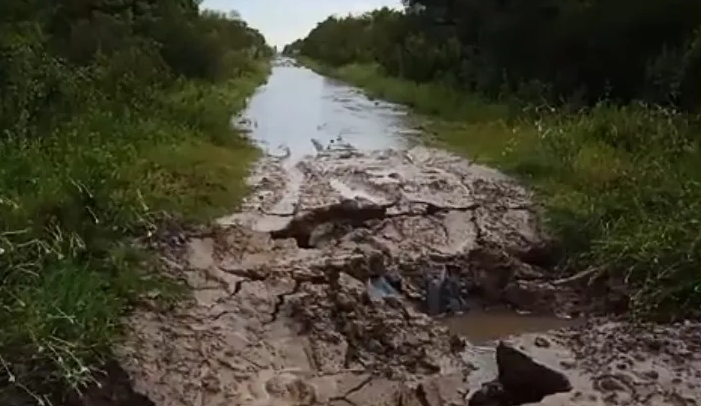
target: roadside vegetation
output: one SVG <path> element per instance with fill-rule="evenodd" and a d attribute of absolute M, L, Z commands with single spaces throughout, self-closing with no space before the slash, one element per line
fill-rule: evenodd
<path fill-rule="evenodd" d="M 300 58 L 313 68 L 359 85 L 375 96 L 402 103 L 429 117 L 428 129 L 443 145 L 513 173 L 531 184 L 545 207 L 549 226 L 562 245 L 559 270 L 565 275 L 580 274 L 591 280 L 618 281 L 629 294 L 628 309 L 635 315 L 682 317 L 701 308 L 701 119 L 701 3 L 697 0 L 652 0 L 638 3 L 630 0 L 552 1 L 407 0 L 403 10 L 380 9 L 360 16 L 331 17 L 320 23 L 308 36 L 287 46 L 283 53 Z"/>
<path fill-rule="evenodd" d="M 129 239 L 155 231 L 162 219 L 201 220 L 232 210 L 243 193 L 247 166 L 258 152 L 240 135 L 232 131 L 230 117 L 244 107 L 245 100 L 267 76 L 271 51 L 261 34 L 247 26 L 235 13 L 228 15 L 199 10 L 197 0 L 78 1 L 3 0 L 0 15 L 0 290 L 0 403 L 12 403 L 9 393 L 21 391 L 34 397 L 38 404 L 52 400 L 61 404 L 61 389 L 79 388 L 108 357 L 110 347 L 119 335 L 119 319 L 142 292 L 165 287 L 143 268 L 152 266 L 147 257 L 130 246 Z"/>

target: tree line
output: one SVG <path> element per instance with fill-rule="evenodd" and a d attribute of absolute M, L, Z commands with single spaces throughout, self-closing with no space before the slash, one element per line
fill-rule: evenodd
<path fill-rule="evenodd" d="M 589 105 L 605 99 L 624 103 L 633 100 L 693 109 L 701 102 L 701 0 L 542 0 L 526 1 L 504 0 L 404 0 L 403 10 L 379 9 L 360 16 L 331 17 L 320 23 L 306 37 L 286 46 L 285 54 L 298 53 L 334 66 L 357 62 L 378 63 L 387 74 L 418 82 L 441 81 L 453 87 L 495 98 L 507 95 L 551 103 Z"/>
<path fill-rule="evenodd" d="M 166 86 L 177 78 L 213 80 L 246 72 L 255 57 L 271 52 L 262 35 L 242 21 L 217 12 L 200 12 L 196 0 L 60 0 L 5 0 L 0 8 L 0 127 L 6 137 L 30 131 L 45 119 L 55 119 L 60 111 L 74 107 L 80 98 L 67 88 L 70 82 L 82 82 L 80 92 L 84 92 L 86 86 L 97 88 L 106 96 L 123 93 L 129 89 L 143 95 L 145 86 Z"/>

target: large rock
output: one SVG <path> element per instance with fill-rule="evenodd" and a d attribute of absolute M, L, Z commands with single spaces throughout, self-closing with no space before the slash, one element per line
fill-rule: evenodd
<path fill-rule="evenodd" d="M 562 373 L 540 363 L 524 353 L 500 341 L 496 352 L 498 372 L 498 379 L 513 402 L 519 404 L 536 402 L 551 394 L 570 391 L 573 387 L 567 377 Z"/>
<path fill-rule="evenodd" d="M 532 357 L 504 342 L 499 342 L 496 351 L 496 360 L 498 372 L 498 378 L 494 381 L 485 383 L 477 392 L 472 395 L 469 402 L 469 406 L 508 406 L 539 402 L 550 395 L 572 391 L 572 385 L 567 377 L 562 373 L 533 359 Z"/>

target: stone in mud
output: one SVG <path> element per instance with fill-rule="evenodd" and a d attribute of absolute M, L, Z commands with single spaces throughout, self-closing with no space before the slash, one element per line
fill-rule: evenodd
<path fill-rule="evenodd" d="M 544 348 L 549 348 L 551 345 L 547 338 L 540 336 L 535 338 L 534 343 L 537 347 Z"/>
<path fill-rule="evenodd" d="M 566 289 L 562 287 L 556 287 L 547 281 L 537 280 L 530 280 L 514 278 L 503 287 L 501 295 L 503 302 L 511 305 L 519 309 L 527 309 L 531 311 L 542 313 L 554 313 L 560 315 L 568 315 L 578 308 L 578 299 L 574 291 Z"/>
<path fill-rule="evenodd" d="M 495 381 L 485 383 L 477 392 L 472 395 L 469 402 L 469 406 L 508 406 L 539 402 L 547 396 L 572 391 L 572 385 L 569 379 L 562 373 L 535 360 L 530 356 L 508 344 L 500 342 L 496 349 L 496 359 L 498 375 Z"/>
<path fill-rule="evenodd" d="M 442 290 L 443 282 L 443 278 L 432 278 L 427 281 L 425 304 L 426 302 L 426 312 L 430 315 L 436 315 L 442 312 L 442 306 L 441 306 L 443 299 Z"/>
<path fill-rule="evenodd" d="M 388 297 L 399 297 L 400 293 L 393 284 L 388 281 L 383 275 L 378 277 L 371 277 L 368 281 L 368 292 L 371 298 L 378 299 Z"/>
<path fill-rule="evenodd" d="M 426 291 L 424 304 L 426 312 L 430 315 L 435 315 L 447 313 L 454 314 L 468 309 L 468 297 L 461 287 L 457 276 L 452 274 L 443 267 L 440 273 L 436 275 L 428 275 L 426 282 Z"/>
<path fill-rule="evenodd" d="M 550 367 L 540 363 L 524 353 L 501 341 L 496 350 L 498 373 L 498 379 L 511 399 L 518 404 L 537 402 L 549 395 L 557 393 L 570 391 L 572 386 L 568 378 L 562 373 Z"/>

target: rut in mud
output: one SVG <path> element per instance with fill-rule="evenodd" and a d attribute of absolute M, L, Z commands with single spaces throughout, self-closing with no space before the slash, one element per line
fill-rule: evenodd
<path fill-rule="evenodd" d="M 478 350 L 427 315 L 467 310 L 482 303 L 503 303 L 542 311 L 565 310 L 574 302 L 547 283 L 548 277 L 536 264 L 546 248 L 528 194 L 522 186 L 500 173 L 438 150 L 415 148 L 408 151 L 382 151 L 367 153 L 344 149 L 326 151 L 293 164 L 269 157 L 260 162 L 251 181 L 254 190 L 240 213 L 221 220 L 221 227 L 192 238 L 172 262 L 185 264 L 172 270 L 186 280 L 195 293 L 192 301 L 167 314 L 140 309 L 130 320 L 131 340 L 121 351 L 121 358 L 136 381 L 137 389 L 159 405 L 210 405 L 411 404 L 411 398 L 425 405 L 427 395 L 463 404 L 468 388 L 492 378 L 496 371 L 475 365 Z M 440 394 L 421 394 L 416 385 L 420 387 Z"/>

